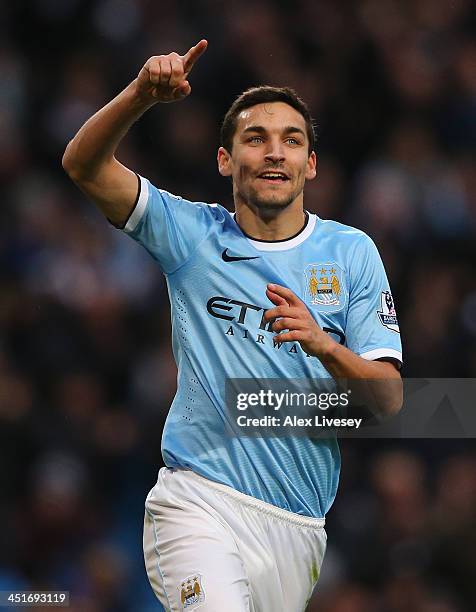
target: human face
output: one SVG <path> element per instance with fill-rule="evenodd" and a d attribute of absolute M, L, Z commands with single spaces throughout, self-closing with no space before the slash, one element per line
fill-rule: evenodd
<path fill-rule="evenodd" d="M 286 103 L 280 102 L 259 104 L 244 110 L 237 116 L 237 127 L 233 140 L 232 154 L 221 147 L 218 153 L 219 173 L 233 178 L 235 203 L 247 203 L 261 210 L 277 210 L 285 208 L 298 200 L 302 203 L 302 196 L 305 180 L 314 178 L 316 174 L 316 157 L 314 152 L 308 153 L 309 142 L 307 137 L 305 120 L 300 113 Z"/>

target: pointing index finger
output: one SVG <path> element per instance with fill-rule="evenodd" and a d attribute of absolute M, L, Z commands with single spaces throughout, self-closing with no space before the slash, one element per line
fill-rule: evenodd
<path fill-rule="evenodd" d="M 290 289 L 276 284 L 268 284 L 268 289 L 282 298 L 291 306 L 301 306 L 302 302 Z"/>
<path fill-rule="evenodd" d="M 288 306 L 288 302 L 283 298 L 276 293 L 267 288 L 266 290 L 266 294 L 268 298 L 273 304 L 278 305 L 283 305 Z"/>
<path fill-rule="evenodd" d="M 205 39 L 201 39 L 195 46 L 191 47 L 187 53 L 183 57 L 184 69 L 186 73 L 190 72 L 190 71 L 199 57 L 204 53 L 208 45 L 208 41 Z"/>

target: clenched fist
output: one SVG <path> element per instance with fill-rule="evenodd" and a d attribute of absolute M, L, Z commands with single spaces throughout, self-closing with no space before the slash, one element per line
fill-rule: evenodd
<path fill-rule="evenodd" d="M 191 88 L 188 77 L 196 61 L 206 50 L 208 43 L 204 38 L 183 55 L 174 52 L 167 55 L 154 56 L 149 58 L 139 73 L 136 80 L 137 94 L 144 102 L 152 103 L 157 102 L 173 102 L 187 97 L 191 92 Z"/>

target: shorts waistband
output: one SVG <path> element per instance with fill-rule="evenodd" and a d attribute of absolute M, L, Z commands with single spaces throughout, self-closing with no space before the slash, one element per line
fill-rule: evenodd
<path fill-rule="evenodd" d="M 184 470 L 180 469 L 179 471 L 195 481 L 228 497 L 238 502 L 243 505 L 267 515 L 275 517 L 281 520 L 297 526 L 315 529 L 322 529 L 325 525 L 325 518 L 318 518 L 303 516 L 278 507 L 243 493 L 223 484 L 213 481 L 202 476 L 191 470 Z"/>

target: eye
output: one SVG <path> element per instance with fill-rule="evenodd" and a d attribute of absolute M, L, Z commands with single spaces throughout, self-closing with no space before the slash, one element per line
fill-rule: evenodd
<path fill-rule="evenodd" d="M 287 143 L 293 145 L 299 145 L 300 143 L 300 142 L 297 138 L 293 137 L 288 137 L 286 140 Z"/>
<path fill-rule="evenodd" d="M 263 138 L 261 136 L 257 136 L 257 135 L 255 136 L 251 136 L 248 140 L 248 142 L 258 144 L 264 142 Z"/>

